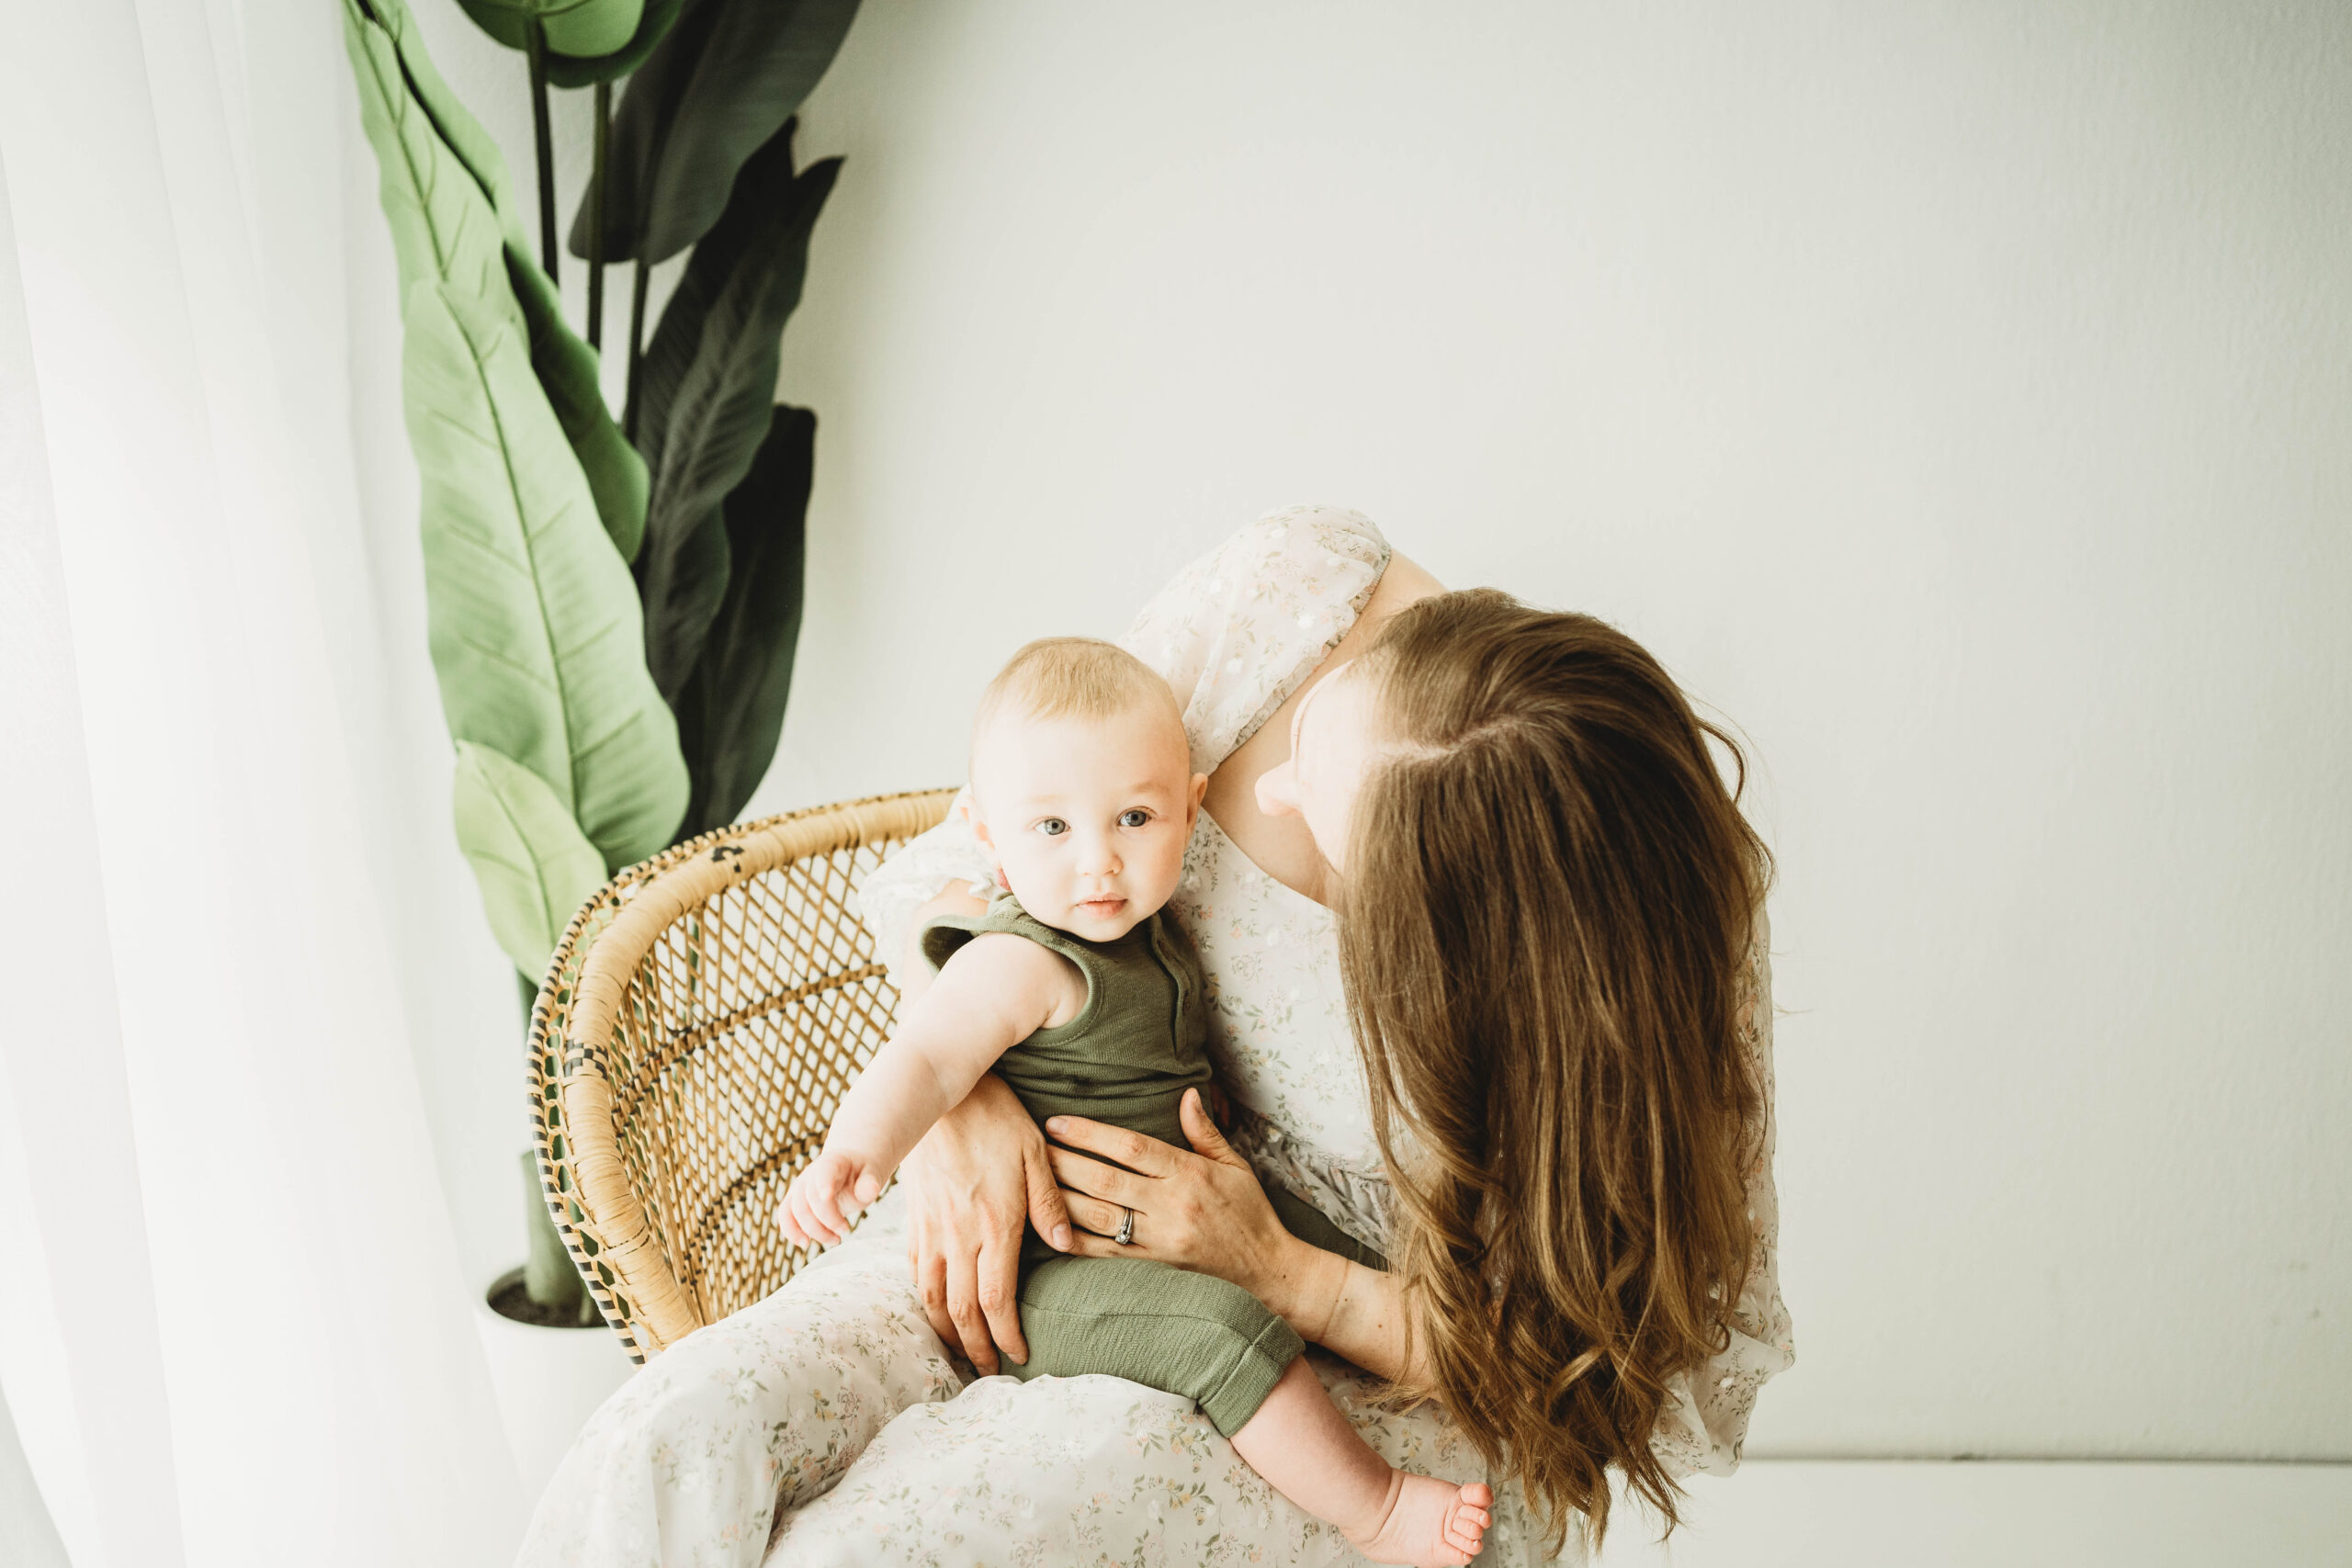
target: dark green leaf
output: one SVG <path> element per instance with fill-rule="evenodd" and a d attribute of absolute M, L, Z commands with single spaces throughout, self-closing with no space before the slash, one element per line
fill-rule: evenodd
<path fill-rule="evenodd" d="M 608 136 L 605 212 L 605 242 L 603 254 L 607 263 L 636 259 L 639 235 L 649 218 L 653 179 L 666 140 L 682 107 L 697 62 L 707 47 L 726 7 L 726 0 L 684 0 L 678 17 L 667 35 L 631 73 L 615 111 Z M 592 219 L 594 191 L 585 192 L 567 242 L 571 254 L 585 258 L 590 253 L 588 229 Z"/>
<path fill-rule="evenodd" d="M 623 47 L 610 53 L 593 57 L 578 57 L 569 54 L 550 53 L 548 62 L 548 79 L 552 86 L 571 90 L 616 80 L 635 71 L 668 33 L 680 13 L 683 0 L 648 0 L 635 35 Z"/>
<path fill-rule="evenodd" d="M 696 242 L 719 220 L 740 170 L 794 113 L 829 67 L 856 12 L 857 0 L 688 0 L 679 23 L 635 72 L 613 119 L 605 211 L 605 259 L 663 261 Z M 569 239 L 573 254 L 587 255 L 589 210 L 584 201 Z"/>
<path fill-rule="evenodd" d="M 692 783 L 689 808 L 679 836 L 689 837 L 732 821 L 764 776 L 775 754 L 788 695 L 804 604 L 806 520 L 812 474 L 816 416 L 807 410 L 779 404 L 749 473 L 726 500 L 724 536 L 731 559 L 725 592 L 690 680 L 674 705 Z"/>
<path fill-rule="evenodd" d="M 663 696 L 673 698 L 693 669 L 725 587 L 721 503 L 743 479 L 771 426 L 783 325 L 800 298 L 810 231 L 835 179 L 841 160 L 826 160 L 793 176 L 787 126 L 745 165 L 726 214 L 695 250 L 658 325 L 642 370 L 638 440 L 654 473 L 644 548 L 637 561 L 649 666 Z"/>
<path fill-rule="evenodd" d="M 648 641 L 648 664 L 665 700 L 673 702 L 689 673 L 725 592 L 730 567 L 722 507 L 714 505 L 698 518 L 672 531 L 678 536 L 678 547 L 658 573 L 650 570 L 640 588 Z"/>

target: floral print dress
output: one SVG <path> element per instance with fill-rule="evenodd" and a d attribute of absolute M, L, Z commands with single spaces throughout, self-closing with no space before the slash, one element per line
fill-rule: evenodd
<path fill-rule="evenodd" d="M 928 1325 L 910 1280 L 896 1191 L 856 1231 L 768 1300 L 694 1334 L 648 1365 L 594 1416 L 541 1500 L 519 1568 L 748 1568 L 753 1564 L 1238 1564 L 1294 1568 L 1361 1562 L 1343 1538 L 1272 1492 L 1186 1400 L 1110 1377 L 966 1382 Z M 1385 1247 L 1390 1201 L 1341 995 L 1332 914 L 1260 871 L 1204 813 L 1172 907 L 1195 941 L 1209 981 L 1217 1074 L 1238 1109 L 1232 1140 L 1267 1181 L 1285 1186 L 1370 1247 Z M 1196 770 L 1213 772 L 1320 663 L 1368 603 L 1391 554 L 1377 527 L 1355 513 L 1298 506 L 1261 518 L 1182 572 L 1140 615 L 1123 642 L 1168 678 L 1182 700 Z M 1676 1382 L 1653 1446 L 1674 1474 L 1734 1470 L 1758 1388 L 1793 1359 L 1788 1317 L 1777 1287 L 1768 932 L 1759 921 L 1742 1029 L 1765 1090 L 1758 1159 L 1746 1178 L 1757 1250 L 1724 1352 Z M 1453 1481 L 1495 1480 L 1461 1430 L 1435 1405 L 1400 1413 L 1372 1409 L 1373 1379 L 1312 1347 L 1308 1362 L 1364 1438 L 1391 1463 Z M 865 917 L 887 953 L 900 951 L 915 908 L 950 880 L 988 875 L 959 811 L 875 872 L 862 891 Z M 1554 1561 L 1518 1488 L 1500 1483 L 1481 1565 Z"/>

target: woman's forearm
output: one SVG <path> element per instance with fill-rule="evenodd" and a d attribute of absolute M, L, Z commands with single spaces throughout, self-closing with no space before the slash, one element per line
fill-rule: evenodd
<path fill-rule="evenodd" d="M 1417 1339 L 1411 1334 L 1400 1276 L 1374 1269 L 1300 1241 L 1296 1250 L 1261 1294 L 1303 1337 L 1392 1382 L 1426 1383 L 1426 1369 Z"/>

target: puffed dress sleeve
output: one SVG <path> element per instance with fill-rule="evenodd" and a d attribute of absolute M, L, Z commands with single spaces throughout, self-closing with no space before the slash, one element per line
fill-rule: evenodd
<path fill-rule="evenodd" d="M 1195 771 L 1212 772 L 1301 685 L 1352 626 L 1384 576 L 1393 552 L 1378 527 L 1360 513 L 1324 506 L 1293 506 L 1259 518 L 1187 567 L 1140 612 L 1120 641 L 1169 681 L 1182 705 Z"/>

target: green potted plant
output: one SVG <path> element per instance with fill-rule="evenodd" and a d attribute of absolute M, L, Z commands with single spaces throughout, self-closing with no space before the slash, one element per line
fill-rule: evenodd
<path fill-rule="evenodd" d="M 345 29 L 402 288 L 404 415 L 420 473 L 430 649 L 454 750 L 454 823 L 498 942 L 517 970 L 526 1009 L 571 914 L 615 871 L 734 818 L 774 758 L 798 632 L 815 415 L 774 400 L 782 330 L 800 294 L 810 233 L 841 166 L 837 158 L 795 168 L 792 115 L 838 51 L 856 0 L 461 0 L 486 32 L 530 56 L 539 242 L 536 257 L 501 152 L 434 69 L 403 0 L 344 0 Z M 488 1285 L 481 1318 L 503 1414 L 527 1483 L 536 1484 L 626 1365 L 603 1325 L 548 1217 L 554 1194 L 526 1151 L 527 1260 Z M 594 89 L 594 171 L 570 243 L 589 267 L 587 337 L 574 333 L 560 310 L 548 94 Z M 626 404 L 616 421 L 600 388 L 604 269 L 616 262 L 633 266 Z M 683 274 L 649 339 L 644 328 L 649 268 L 691 248 Z"/>

